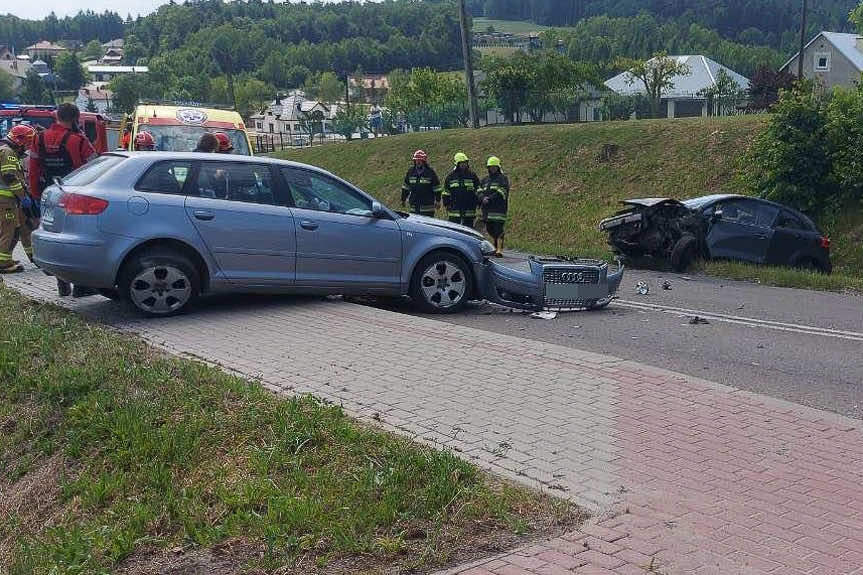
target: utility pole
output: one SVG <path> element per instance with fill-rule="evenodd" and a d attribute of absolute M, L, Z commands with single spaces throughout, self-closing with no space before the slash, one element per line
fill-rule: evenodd
<path fill-rule="evenodd" d="M 807 13 L 807 0 L 802 0 L 801 30 L 800 33 L 800 44 L 798 56 L 798 80 L 803 80 L 803 67 L 804 51 L 806 43 Z"/>
<path fill-rule="evenodd" d="M 468 26 L 468 21 L 465 0 L 459 0 L 459 16 L 461 32 L 462 47 L 464 60 L 465 76 L 468 92 L 469 103 L 470 123 L 471 127 L 475 129 L 479 127 L 478 106 L 473 72 L 471 36 Z"/>

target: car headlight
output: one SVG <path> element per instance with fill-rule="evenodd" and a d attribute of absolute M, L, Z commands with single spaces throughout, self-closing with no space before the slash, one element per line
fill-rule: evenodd
<path fill-rule="evenodd" d="M 480 245 L 482 256 L 488 256 L 493 255 L 496 251 L 494 246 L 487 240 L 483 240 Z"/>

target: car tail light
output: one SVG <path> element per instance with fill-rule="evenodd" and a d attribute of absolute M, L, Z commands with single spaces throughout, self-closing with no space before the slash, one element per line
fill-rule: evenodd
<path fill-rule="evenodd" d="M 821 240 L 821 247 L 829 250 L 831 246 L 831 240 L 826 236 L 822 236 L 820 242 Z"/>
<path fill-rule="evenodd" d="M 60 198 L 58 202 L 58 207 L 64 209 L 67 215 L 98 215 L 105 211 L 109 203 L 103 199 L 81 194 L 71 193 L 65 193 Z"/>

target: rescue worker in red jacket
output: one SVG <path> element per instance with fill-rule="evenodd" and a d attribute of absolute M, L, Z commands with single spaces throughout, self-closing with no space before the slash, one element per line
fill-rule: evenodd
<path fill-rule="evenodd" d="M 480 188 L 480 181 L 476 174 L 470 169 L 469 160 L 466 154 L 460 152 L 455 154 L 454 159 L 455 168 L 445 179 L 442 199 L 448 213 L 448 218 L 450 222 L 458 223 L 473 228 L 476 217 L 476 211 L 478 203 L 478 198 L 477 194 Z"/>
<path fill-rule="evenodd" d="M 213 134 L 218 142 L 218 148 L 217 153 L 224 154 L 231 154 L 234 152 L 234 148 L 233 144 L 228 135 L 223 132 L 216 132 Z"/>
<path fill-rule="evenodd" d="M 134 149 L 137 151 L 154 151 L 156 148 L 156 143 L 151 133 L 147 131 L 141 131 L 135 136 Z"/>
<path fill-rule="evenodd" d="M 32 259 L 32 249 L 29 236 L 35 227 L 33 223 L 33 214 L 34 204 L 26 189 L 26 182 L 21 160 L 29 149 L 36 134 L 34 127 L 21 124 L 11 128 L 3 141 L 0 141 L 0 273 L 15 273 L 23 271 L 23 267 L 13 259 L 13 251 L 19 237 L 28 257 Z"/>
<path fill-rule="evenodd" d="M 55 178 L 62 178 L 97 156 L 95 149 L 79 128 L 80 111 L 74 104 L 64 103 L 59 106 L 56 112 L 56 121 L 51 127 L 37 135 L 30 150 L 30 166 L 29 173 L 30 193 L 38 204 L 45 188 L 52 184 Z M 74 294 L 69 283 L 57 279 L 58 291 L 61 296 L 74 295 L 78 296 L 87 295 L 81 290 Z"/>
<path fill-rule="evenodd" d="M 492 156 L 487 159 L 488 176 L 481 182 L 480 201 L 487 231 L 494 241 L 495 257 L 502 257 L 503 243 L 507 218 L 510 184 L 507 176 L 503 174 L 499 157 Z"/>
<path fill-rule="evenodd" d="M 442 191 L 440 181 L 435 171 L 429 166 L 427 153 L 422 150 L 417 150 L 412 156 L 413 164 L 406 174 L 402 188 L 401 199 L 402 206 L 410 203 L 411 213 L 431 217 L 435 216 L 436 207 L 440 204 Z"/>

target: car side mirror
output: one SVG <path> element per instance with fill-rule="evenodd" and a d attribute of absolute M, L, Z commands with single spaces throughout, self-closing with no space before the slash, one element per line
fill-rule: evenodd
<path fill-rule="evenodd" d="M 722 219 L 723 215 L 723 211 L 720 209 L 716 209 L 713 213 L 710 219 L 714 223 Z"/>
<path fill-rule="evenodd" d="M 380 202 L 373 200 L 371 210 L 373 216 L 377 218 L 386 218 L 390 215 Z"/>

